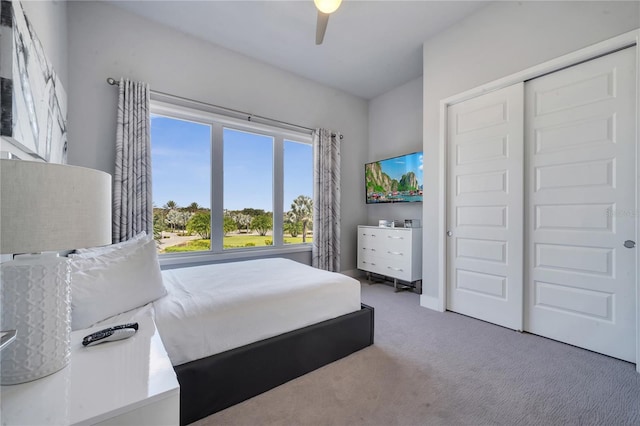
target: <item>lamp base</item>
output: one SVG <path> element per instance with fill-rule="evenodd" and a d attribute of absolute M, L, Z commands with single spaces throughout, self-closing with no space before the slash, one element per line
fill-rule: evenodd
<path fill-rule="evenodd" d="M 14 260 L 0 264 L 0 278 L 2 289 L 1 318 L 0 329 L 17 329 L 16 339 L 0 353 L 0 384 L 5 385 L 18 384 L 38 379 L 58 371 L 68 364 L 70 357 L 70 317 L 71 313 L 70 270 L 68 259 L 58 257 L 57 253 L 46 253 L 42 254 L 16 256 Z"/>

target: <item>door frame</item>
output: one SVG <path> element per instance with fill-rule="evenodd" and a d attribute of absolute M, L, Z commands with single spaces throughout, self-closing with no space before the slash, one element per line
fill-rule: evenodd
<path fill-rule="evenodd" d="M 504 88 L 517 83 L 523 82 L 629 47 L 635 47 L 636 71 L 636 111 L 640 111 L 640 30 L 634 30 L 620 35 L 518 72 L 444 99 L 440 101 L 440 126 L 439 145 L 440 181 L 443 182 L 438 191 L 439 217 L 438 230 L 439 268 L 442 272 L 439 276 L 438 284 L 439 296 L 437 300 L 431 300 L 427 307 L 443 312 L 446 310 L 447 292 L 447 228 L 448 212 L 447 208 L 448 170 L 447 137 L 448 107 L 483 94 Z M 640 374 L 640 278 L 639 274 L 640 264 L 640 245 L 636 251 L 636 371 Z M 640 174 L 640 122 L 636 113 L 635 133 L 636 153 L 636 201 L 635 210 L 637 217 L 640 217 L 640 185 L 638 181 Z M 639 242 L 640 226 L 636 226 L 635 241 Z"/>

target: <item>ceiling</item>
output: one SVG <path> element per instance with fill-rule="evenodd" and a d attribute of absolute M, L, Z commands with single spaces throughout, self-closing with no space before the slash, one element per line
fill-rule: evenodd
<path fill-rule="evenodd" d="M 422 75 L 422 42 L 488 4 L 483 1 L 408 1 L 390 0 L 382 1 L 344 0 L 338 11 L 331 15 L 323 45 L 315 45 L 316 10 L 312 0 L 266 1 L 110 1 L 115 5 L 136 14 L 293 73 L 366 99 L 370 99 Z"/>

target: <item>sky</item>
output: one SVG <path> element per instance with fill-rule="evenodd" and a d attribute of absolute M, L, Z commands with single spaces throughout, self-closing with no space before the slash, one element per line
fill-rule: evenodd
<path fill-rule="evenodd" d="M 152 114 L 151 127 L 152 165 L 152 186 L 154 206 L 161 207 L 171 200 L 175 201 L 181 208 L 196 202 L 202 207 L 210 208 L 211 174 L 211 129 L 209 125 L 160 116 Z M 224 128 L 224 150 L 224 208 L 230 210 L 240 210 L 247 207 L 272 211 L 273 165 L 273 141 L 271 137 Z M 312 145 L 284 140 L 284 211 L 289 210 L 292 201 L 299 195 L 312 196 Z"/>
<path fill-rule="evenodd" d="M 404 156 L 396 157 L 380 161 L 382 171 L 388 175 L 393 179 L 400 180 L 402 176 L 410 171 L 414 172 L 418 181 L 419 185 L 423 184 L 423 152 L 416 152 L 418 153 L 409 154 Z"/>

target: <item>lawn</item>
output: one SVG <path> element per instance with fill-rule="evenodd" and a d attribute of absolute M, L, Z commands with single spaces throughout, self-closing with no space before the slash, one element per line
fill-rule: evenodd
<path fill-rule="evenodd" d="M 223 243 L 224 249 L 265 246 L 272 244 L 272 236 L 246 235 L 229 235 L 224 237 Z M 163 252 L 170 253 L 200 251 L 209 250 L 210 246 L 210 240 L 206 239 L 201 239 L 199 240 L 194 240 L 175 246 L 167 247 Z M 284 236 L 284 244 L 298 244 L 302 243 L 302 236 L 296 237 Z M 309 243 L 312 241 L 312 237 L 308 236 L 305 242 Z"/>

